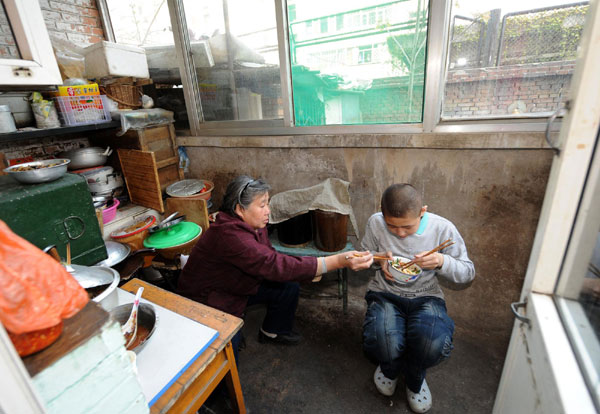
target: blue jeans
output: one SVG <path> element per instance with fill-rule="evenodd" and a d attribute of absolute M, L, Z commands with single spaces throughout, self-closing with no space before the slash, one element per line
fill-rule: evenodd
<path fill-rule="evenodd" d="M 368 291 L 365 297 L 368 306 L 363 327 L 363 349 L 368 358 L 380 365 L 382 373 L 391 380 L 397 378 L 400 374 L 404 374 L 407 387 L 414 392 L 419 392 L 427 369 L 445 360 L 453 349 L 452 338 L 455 324 L 447 314 L 445 303 L 442 299 L 435 297 L 424 297 L 409 299 L 388 293 Z"/>

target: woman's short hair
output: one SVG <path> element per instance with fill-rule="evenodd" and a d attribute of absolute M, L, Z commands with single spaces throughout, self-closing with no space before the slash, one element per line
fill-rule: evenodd
<path fill-rule="evenodd" d="M 247 209 L 255 198 L 268 192 L 271 188 L 263 179 L 254 179 L 251 177 L 246 175 L 242 175 L 235 178 L 228 184 L 220 210 L 232 216 L 236 216 L 235 209 L 238 204 L 244 209 Z"/>
<path fill-rule="evenodd" d="M 422 201 L 420 193 L 410 184 L 393 184 L 386 189 L 383 194 L 381 200 L 381 209 L 384 216 L 402 218 L 412 216 L 417 217 L 420 213 L 422 206 Z"/>

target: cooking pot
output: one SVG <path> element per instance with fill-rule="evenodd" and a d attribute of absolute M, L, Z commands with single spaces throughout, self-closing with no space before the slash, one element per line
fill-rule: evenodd
<path fill-rule="evenodd" d="M 71 159 L 68 169 L 73 170 L 93 167 L 105 164 L 109 155 L 113 152 L 109 147 L 103 149 L 99 147 L 91 147 L 87 148 L 80 148 L 59 153 L 59 157 Z"/>
<path fill-rule="evenodd" d="M 71 274 L 86 290 L 94 302 L 99 303 L 105 310 L 109 310 L 118 305 L 118 295 L 116 289 L 120 281 L 120 276 L 118 272 L 111 268 L 103 266 L 85 266 L 72 264 L 71 266 L 74 270 Z"/>
<path fill-rule="evenodd" d="M 193 247 L 200 237 L 202 232 L 202 228 L 194 222 L 183 222 L 179 223 L 164 230 L 159 231 L 152 234 L 144 240 L 143 245 L 148 248 L 155 248 L 158 254 L 167 259 L 174 259 L 181 254 L 189 254 Z"/>

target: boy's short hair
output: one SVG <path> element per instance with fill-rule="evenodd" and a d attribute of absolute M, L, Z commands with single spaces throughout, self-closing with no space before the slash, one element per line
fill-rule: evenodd
<path fill-rule="evenodd" d="M 418 191 L 410 184 L 403 183 L 401 184 L 394 184 L 388 187 L 384 192 L 381 199 L 381 209 L 384 216 L 402 218 L 411 215 L 418 216 L 422 208 L 422 198 Z"/>

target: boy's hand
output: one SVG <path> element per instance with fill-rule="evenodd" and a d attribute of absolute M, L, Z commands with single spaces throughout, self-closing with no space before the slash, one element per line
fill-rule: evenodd
<path fill-rule="evenodd" d="M 385 278 L 389 281 L 394 281 L 394 277 L 391 274 L 389 270 L 389 264 L 388 260 L 387 260 L 379 259 L 381 260 L 377 260 L 377 261 L 381 268 L 381 270 Z M 393 255 L 391 251 L 387 251 L 389 252 L 379 252 L 374 254 L 377 256 L 387 257 L 389 260 L 393 260 Z"/>
<path fill-rule="evenodd" d="M 428 251 L 425 251 L 415 255 L 415 264 L 419 265 L 421 268 L 429 270 L 439 268 L 441 268 L 444 262 L 444 256 L 441 254 L 436 252 L 427 256 L 423 257 Z"/>

